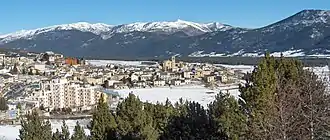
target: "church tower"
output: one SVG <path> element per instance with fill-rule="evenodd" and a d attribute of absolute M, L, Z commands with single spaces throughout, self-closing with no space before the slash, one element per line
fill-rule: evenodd
<path fill-rule="evenodd" d="M 176 63 L 175 60 L 175 56 L 172 56 L 171 59 L 171 67 L 172 69 L 175 68 Z"/>

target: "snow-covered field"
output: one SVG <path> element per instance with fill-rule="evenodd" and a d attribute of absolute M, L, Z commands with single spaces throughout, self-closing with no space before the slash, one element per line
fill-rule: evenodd
<path fill-rule="evenodd" d="M 240 70 L 245 73 L 249 72 L 250 73 L 253 71 L 254 67 L 253 65 L 234 65 L 220 64 L 214 64 L 217 66 L 221 66 L 227 68 L 233 69 L 236 70 Z"/>
<path fill-rule="evenodd" d="M 164 103 L 165 102 L 167 98 L 173 103 L 177 102 L 181 98 L 185 100 L 194 101 L 198 102 L 205 107 L 211 102 L 215 99 L 215 95 L 221 91 L 223 92 L 227 92 L 227 88 L 229 93 L 236 97 L 239 95 L 238 87 L 237 85 L 235 86 L 228 86 L 213 90 L 206 88 L 202 86 L 192 86 L 174 87 L 170 88 L 170 87 L 155 88 L 135 89 L 128 89 L 116 90 L 122 98 L 128 97 L 129 93 L 132 93 L 137 96 L 143 101 L 145 101 L 153 103 L 160 102 Z"/>
<path fill-rule="evenodd" d="M 18 138 L 19 138 L 19 129 L 22 127 L 19 125 L 0 125 L 0 140 L 14 140 Z M 73 132 L 74 126 L 75 126 L 77 121 L 83 126 L 85 127 L 84 129 L 86 134 L 89 135 L 90 133 L 90 132 L 86 127 L 86 125 L 89 121 L 90 120 L 66 120 L 66 124 L 68 125 L 70 133 L 72 134 Z M 55 132 L 56 132 L 56 128 L 57 129 L 61 130 L 62 122 L 61 120 L 51 120 L 52 131 Z"/>

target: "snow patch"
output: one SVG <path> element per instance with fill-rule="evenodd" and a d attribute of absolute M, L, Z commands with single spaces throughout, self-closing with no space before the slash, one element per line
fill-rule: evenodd
<path fill-rule="evenodd" d="M 281 53 L 284 57 L 296 57 L 305 56 L 305 55 L 304 51 L 303 53 L 301 49 L 297 50 L 291 50 L 280 52 L 274 52 L 269 55 L 276 57 L 281 57 Z"/>

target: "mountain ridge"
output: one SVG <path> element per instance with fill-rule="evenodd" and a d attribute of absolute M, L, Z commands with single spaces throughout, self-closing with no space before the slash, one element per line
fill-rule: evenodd
<path fill-rule="evenodd" d="M 190 27 L 194 28 L 198 30 L 203 33 L 221 30 L 225 30 L 231 28 L 231 26 L 217 22 L 207 23 L 197 23 L 183 20 L 179 19 L 175 21 L 146 22 L 136 22 L 127 24 L 111 25 L 103 23 L 97 23 L 79 22 L 67 24 L 62 24 L 45 27 L 41 28 L 26 30 L 21 30 L 16 32 L 0 35 L 0 42 L 7 42 L 18 39 L 23 38 L 28 38 L 32 36 L 37 35 L 41 33 L 57 30 L 79 30 L 83 32 L 91 32 L 97 35 L 119 33 L 126 33 L 136 31 L 146 31 L 144 32 L 162 31 L 172 33 L 174 33 L 169 30 L 178 30 Z"/>
<path fill-rule="evenodd" d="M 326 55 L 330 54 L 330 10 L 303 10 L 287 18 L 263 27 L 251 29 L 236 27 L 216 22 L 210 23 L 198 23 L 181 20 L 158 22 L 137 22 L 129 24 L 115 25 L 109 25 L 100 23 L 92 24 L 84 22 L 80 22 L 75 24 L 67 24 L 60 26 L 51 26 L 54 28 L 42 28 L 17 34 L 13 33 L 6 36 L 0 36 L 1 47 L 28 50 L 39 52 L 41 51 L 52 50 L 72 56 L 100 56 L 104 57 L 117 55 L 124 56 L 131 56 L 141 57 L 145 56 L 152 57 L 167 57 L 172 55 L 196 57 L 207 56 L 211 57 L 228 56 L 259 56 L 266 51 L 277 54 L 281 52 L 291 53 L 295 56 L 299 56 Z"/>

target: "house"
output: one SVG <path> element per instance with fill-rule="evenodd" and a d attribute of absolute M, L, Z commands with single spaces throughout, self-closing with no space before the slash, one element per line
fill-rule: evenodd
<path fill-rule="evenodd" d="M 135 82 L 139 81 L 139 76 L 136 74 L 134 73 L 130 75 L 131 81 Z"/>
<path fill-rule="evenodd" d="M 113 88 L 116 89 L 128 89 L 128 86 L 122 82 L 115 82 L 117 83 L 113 83 Z"/>
<path fill-rule="evenodd" d="M 153 82 L 153 85 L 157 87 L 164 86 L 165 86 L 166 82 L 163 80 L 157 80 Z"/>
<path fill-rule="evenodd" d="M 202 75 L 207 76 L 205 75 L 210 75 L 212 71 L 208 70 L 203 70 L 202 73 Z"/>
<path fill-rule="evenodd" d="M 91 84 L 95 84 L 93 85 L 98 84 L 99 85 L 104 83 L 104 81 L 103 77 L 98 76 L 96 77 L 85 77 L 85 79 L 84 79 L 87 83 Z"/>
<path fill-rule="evenodd" d="M 213 75 L 209 75 L 205 76 L 205 82 L 210 83 L 214 82 L 215 80 L 215 76 Z"/>
<path fill-rule="evenodd" d="M 188 85 L 192 83 L 190 79 L 186 79 L 182 81 L 184 82 L 183 83 L 186 85 Z"/>
<path fill-rule="evenodd" d="M 134 87 L 147 87 L 147 83 L 144 81 L 139 81 L 135 83 L 134 82 Z"/>
<path fill-rule="evenodd" d="M 182 84 L 181 80 L 177 79 L 173 79 L 172 81 L 171 79 L 171 85 L 178 86 L 182 85 Z"/>
<path fill-rule="evenodd" d="M 160 72 L 162 73 L 157 73 L 157 76 L 160 77 L 158 78 L 166 81 L 170 81 L 169 80 L 171 77 L 169 73 L 165 72 Z"/>
<path fill-rule="evenodd" d="M 107 88 L 113 87 L 114 83 L 116 83 L 117 81 L 117 83 L 121 81 L 107 80 L 105 80 L 104 82 L 104 86 Z"/>
<path fill-rule="evenodd" d="M 181 74 L 178 74 L 172 73 L 171 72 L 170 77 L 171 80 L 176 79 L 180 79 L 181 78 Z"/>
<path fill-rule="evenodd" d="M 167 60 L 163 62 L 162 67 L 164 71 L 169 71 L 174 69 L 175 68 L 176 68 L 175 56 L 173 56 L 172 55 L 171 60 Z"/>
<path fill-rule="evenodd" d="M 45 71 L 46 67 L 46 65 L 41 63 L 35 63 L 34 65 L 34 69 L 41 71 Z"/>
<path fill-rule="evenodd" d="M 152 76 L 154 75 L 150 74 L 142 74 L 144 75 L 140 75 L 139 80 L 142 81 L 146 81 L 152 79 Z"/>
<path fill-rule="evenodd" d="M 188 71 L 186 71 L 182 73 L 182 77 L 185 78 L 186 78 L 190 79 L 191 77 L 192 72 Z"/>
<path fill-rule="evenodd" d="M 220 76 L 220 81 L 223 83 L 227 83 L 228 81 L 228 76 L 224 74 Z"/>

